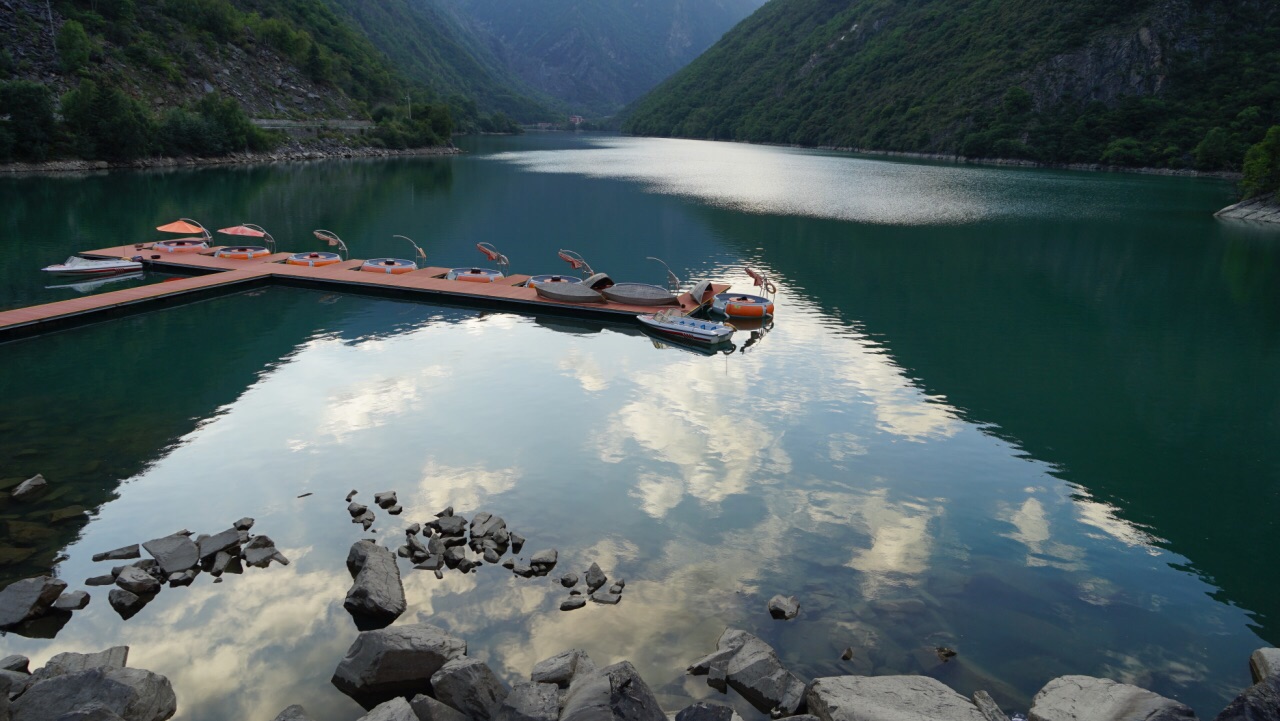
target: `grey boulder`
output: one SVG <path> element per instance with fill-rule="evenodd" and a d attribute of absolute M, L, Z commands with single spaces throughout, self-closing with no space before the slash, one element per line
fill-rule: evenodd
<path fill-rule="evenodd" d="M 544 683 L 521 682 L 515 685 L 507 695 L 496 715 L 496 721 L 556 721 L 559 715 L 558 687 L 554 684 Z"/>
<path fill-rule="evenodd" d="M 784 716 L 794 715 L 804 700 L 805 682 L 785 668 L 771 646 L 748 632 L 730 628 L 723 633 L 717 643 L 717 651 L 694 663 L 688 670 L 692 675 L 709 675 L 708 684 L 723 690 L 724 683 L 733 688 L 759 710 L 768 713 L 776 711 Z"/>
<path fill-rule="evenodd" d="M 29 673 L 29 659 L 25 656 L 16 654 L 7 656 L 0 660 L 0 670 L 22 673 Z"/>
<path fill-rule="evenodd" d="M 235 528 L 230 528 L 216 534 L 199 538 L 197 542 L 199 559 L 203 560 L 210 559 L 220 551 L 225 551 L 234 547 L 238 547 L 241 542 L 241 531 Z"/>
<path fill-rule="evenodd" d="M 66 652 L 57 654 L 50 658 L 46 664 L 33 675 L 40 680 L 57 676 L 93 669 L 109 670 L 126 668 L 130 648 L 126 646 L 115 646 L 99 652 L 87 653 Z"/>
<path fill-rule="evenodd" d="M 161 587 L 160 581 L 146 571 L 134 566 L 127 566 L 116 576 L 116 584 L 122 589 L 139 596 L 157 593 Z"/>
<path fill-rule="evenodd" d="M 972 701 L 981 714 L 986 721 L 1009 721 L 1009 717 L 999 707 L 989 693 L 983 690 L 977 690 L 972 697 Z"/>
<path fill-rule="evenodd" d="M 85 670 L 56 676 L 35 682 L 11 706 L 11 721 L 56 721 L 77 713 L 86 713 L 95 704 L 114 714 L 124 721 L 165 721 L 176 712 L 176 698 L 170 683 L 165 677 L 142 669 L 118 668 L 92 668 Z"/>
<path fill-rule="evenodd" d="M 854 676 L 840 676 L 815 679 L 805 694 L 809 712 L 823 721 L 984 721 L 983 716 L 971 702 L 936 679 L 922 676 L 890 676 L 876 677 Z M 1089 721 L 1104 721 L 1101 717 Z"/>
<path fill-rule="evenodd" d="M 545 574 L 551 570 L 556 564 L 558 560 L 558 553 L 556 549 L 547 549 L 534 553 L 530 558 L 530 564 L 541 574 Z"/>
<path fill-rule="evenodd" d="M 61 594 L 52 606 L 55 610 L 66 611 L 80 610 L 86 607 L 90 601 L 90 595 L 86 592 L 82 590 Z"/>
<path fill-rule="evenodd" d="M 142 544 L 144 549 L 153 556 L 166 575 L 183 571 L 191 568 L 199 562 L 198 546 L 186 535 L 177 534 L 152 540 Z"/>
<path fill-rule="evenodd" d="M 431 691 L 431 678 L 445 663 L 466 653 L 466 642 L 450 635 L 442 629 L 428 624 L 409 624 L 360 633 L 338 666 L 332 679 L 333 684 L 345 693 L 354 697 L 390 696 L 416 692 L 427 693 Z"/>
<path fill-rule="evenodd" d="M 92 555 L 92 561 L 97 562 L 108 560 L 126 560 L 139 558 L 141 554 L 139 544 L 135 544 Z"/>
<path fill-rule="evenodd" d="M 127 620 L 137 614 L 155 596 L 151 595 L 144 595 L 140 596 L 120 588 L 113 588 L 108 595 L 108 602 L 111 606 L 123 619 Z"/>
<path fill-rule="evenodd" d="M 346 563 L 349 572 L 354 578 L 363 567 L 368 556 L 371 552 L 375 552 L 373 549 L 382 547 L 374 541 L 369 539 L 364 539 L 354 543 L 350 548 Z"/>
<path fill-rule="evenodd" d="M 741 717 L 729 706 L 721 704 L 706 702 L 697 702 L 677 712 L 673 721 L 741 721 Z"/>
<path fill-rule="evenodd" d="M 298 704 L 294 704 L 287 707 L 276 716 L 272 721 L 312 721 L 304 707 Z"/>
<path fill-rule="evenodd" d="M 572 683 L 566 695 L 560 721 L 600 721 L 604 719 L 612 719 L 616 721 L 667 721 L 667 717 L 662 711 L 655 696 L 630 662 L 626 661 L 594 671 L 579 675 Z"/>
<path fill-rule="evenodd" d="M 67 583 L 49 576 L 42 576 L 21 580 L 10 584 L 0 591 L 0 629 L 15 626 L 27 620 L 44 615 L 66 588 Z"/>
<path fill-rule="evenodd" d="M 768 603 L 767 607 L 772 618 L 780 620 L 789 620 L 795 617 L 799 611 L 799 599 L 795 596 L 785 597 L 781 595 L 775 595 Z"/>
<path fill-rule="evenodd" d="M 506 686 L 482 660 L 460 656 L 447 662 L 430 677 L 435 698 L 474 720 L 487 721 L 494 719 L 509 691 Z"/>
<path fill-rule="evenodd" d="M 591 566 L 585 574 L 585 580 L 588 587 L 589 591 L 593 592 L 602 586 L 607 582 L 607 576 L 594 561 Z"/>
<path fill-rule="evenodd" d="M 359 721 L 419 721 L 414 711 L 407 700 L 401 697 L 396 697 L 378 705 L 365 715 L 361 717 Z"/>
<path fill-rule="evenodd" d="M 1280 648 L 1267 647 L 1255 650 L 1250 657 L 1250 668 L 1254 683 L 1258 683 L 1266 678 L 1280 673 Z"/>
<path fill-rule="evenodd" d="M 535 666 L 531 674 L 531 681 L 535 683 L 549 683 L 554 684 L 561 688 L 567 688 L 577 675 L 595 671 L 596 667 L 585 651 L 578 649 L 571 649 L 539 662 Z"/>
<path fill-rule="evenodd" d="M 505 529 L 506 525 L 505 520 L 498 516 L 493 515 L 486 512 L 480 512 L 475 515 L 472 520 L 470 526 L 470 532 L 473 539 L 492 537 L 496 537 L 500 529 Z"/>
<path fill-rule="evenodd" d="M 1033 699 L 1027 721 L 1174 721 L 1195 720 L 1196 716 L 1189 707 L 1144 689 L 1110 680 L 1085 676 L 1069 675 L 1053 679 L 1040 690 Z"/>
<path fill-rule="evenodd" d="M 1271 675 L 1251 687 L 1228 704 L 1226 708 L 1215 717 L 1214 721 L 1280 721 L 1280 676 Z"/>
<path fill-rule="evenodd" d="M 468 721 L 467 717 L 456 710 L 425 694 L 420 694 L 413 697 L 410 704 L 419 721 Z"/>
<path fill-rule="evenodd" d="M 284 565 L 288 565 L 288 561 L 276 548 L 271 538 L 265 535 L 260 535 L 255 537 L 246 544 L 243 550 L 243 555 L 245 563 L 251 566 L 265 568 L 274 560 Z"/>
<path fill-rule="evenodd" d="M 375 544 L 361 549 L 364 554 L 364 560 L 344 600 L 344 608 L 353 615 L 362 616 L 387 624 L 399 617 L 407 608 L 404 591 L 395 556 L 384 547 Z M 362 544 L 358 543 L 353 545 L 352 553 Z"/>

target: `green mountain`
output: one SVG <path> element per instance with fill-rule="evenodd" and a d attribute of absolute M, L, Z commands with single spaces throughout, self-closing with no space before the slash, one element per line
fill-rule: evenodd
<path fill-rule="evenodd" d="M 551 118 L 556 101 L 528 85 L 508 69 L 504 61 L 490 48 L 488 39 L 480 36 L 465 18 L 459 17 L 452 8 L 435 0 L 330 0 L 341 7 L 370 40 L 391 59 L 398 70 L 410 78 L 431 88 L 442 96 L 470 99 L 481 112 L 502 112 L 526 122 Z"/>
<path fill-rule="evenodd" d="M 512 72 L 530 86 L 565 102 L 572 112 L 596 116 L 613 114 L 699 55 L 732 26 L 760 6 L 763 0 L 518 0 L 434 0 L 468 18 L 487 36 Z"/>
<path fill-rule="evenodd" d="M 1042 162 L 1237 170 L 1246 150 L 1280 119 L 1280 6 L 1269 0 L 1078 0 L 1068 3 L 1045 0 L 772 0 L 691 64 L 634 105 L 623 130 L 637 134 L 1024 159 Z"/>

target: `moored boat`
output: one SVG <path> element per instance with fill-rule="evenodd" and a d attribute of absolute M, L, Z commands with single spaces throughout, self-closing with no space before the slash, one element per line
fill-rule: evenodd
<path fill-rule="evenodd" d="M 238 245 L 222 247 L 215 251 L 214 256 L 221 259 L 250 260 L 267 256 L 271 254 L 275 245 L 274 238 L 262 227 L 252 224 L 243 224 L 221 229 L 216 232 L 221 234 L 240 237 L 252 237 L 262 239 L 267 245 Z"/>
<path fill-rule="evenodd" d="M 390 258 L 377 258 L 364 261 L 360 267 L 360 271 L 390 274 L 401 274 L 411 272 L 418 269 L 413 260 Z"/>
<path fill-rule="evenodd" d="M 445 279 L 468 282 L 485 283 L 491 283 L 503 279 L 509 266 L 509 259 L 497 250 L 492 244 L 485 242 L 477 243 L 476 248 L 490 260 L 495 262 L 501 270 L 474 267 L 466 268 L 452 268 L 446 274 Z"/>
<path fill-rule="evenodd" d="M 122 259 L 88 259 L 77 256 L 72 256 L 62 263 L 50 265 L 42 268 L 42 272 L 58 276 L 83 276 L 87 277 L 106 276 L 137 272 L 142 270 L 143 266 L 140 261 Z"/>
<path fill-rule="evenodd" d="M 663 311 L 650 315 L 641 315 L 636 318 L 648 329 L 687 340 L 710 344 L 724 343 L 732 337 L 734 330 L 732 326 L 714 321 L 694 318 L 672 309 Z"/>
<path fill-rule="evenodd" d="M 339 252 L 329 252 L 325 251 L 294 253 L 285 260 L 285 264 L 313 267 L 321 267 L 338 263 L 344 260 L 343 255 L 348 252 L 345 244 L 335 233 L 321 229 L 312 231 L 316 238 L 325 241 L 330 247 L 339 247 Z"/>
<path fill-rule="evenodd" d="M 608 300 L 629 305 L 649 306 L 678 305 L 677 296 L 671 291 L 656 285 L 630 282 L 613 284 L 601 291 Z"/>
<path fill-rule="evenodd" d="M 712 302 L 712 309 L 717 313 L 732 318 L 761 318 L 772 317 L 775 309 L 772 297 L 776 292 L 776 287 L 765 275 L 750 268 L 745 268 L 747 275 L 753 279 L 755 286 L 761 288 L 764 295 L 757 295 L 741 293 L 721 293 L 716 295 Z"/>
<path fill-rule="evenodd" d="M 212 236 L 199 222 L 186 218 L 182 218 L 177 221 L 155 228 L 162 232 L 191 235 L 199 233 L 199 236 L 158 241 L 152 244 L 152 250 L 169 253 L 197 253 L 205 251 L 210 248 L 209 242 Z"/>

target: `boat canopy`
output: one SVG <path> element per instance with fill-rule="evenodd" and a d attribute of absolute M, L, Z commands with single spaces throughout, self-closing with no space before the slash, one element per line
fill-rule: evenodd
<path fill-rule="evenodd" d="M 216 232 L 227 235 L 239 236 L 262 237 L 266 237 L 267 233 L 264 230 L 247 225 L 240 225 L 221 229 Z"/>
<path fill-rule="evenodd" d="M 205 229 L 197 224 L 194 224 L 185 220 L 179 220 L 168 224 L 156 227 L 157 231 L 179 234 L 206 233 Z"/>

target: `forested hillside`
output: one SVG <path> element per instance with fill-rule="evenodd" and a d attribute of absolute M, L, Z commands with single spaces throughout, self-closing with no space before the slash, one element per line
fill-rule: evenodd
<path fill-rule="evenodd" d="M 1045 0 L 772 0 L 683 70 L 636 103 L 623 129 L 631 133 L 1035 160 L 1216 170 L 1239 169 L 1246 150 L 1280 119 L 1280 4 L 1267 0 L 1078 0 L 1068 3 Z"/>
<path fill-rule="evenodd" d="M 492 38 L 492 47 L 527 84 L 566 103 L 571 111 L 595 116 L 610 115 L 659 83 L 708 48 L 728 29 L 761 5 L 763 0 L 503 0 L 433 0 L 455 9 Z"/>

